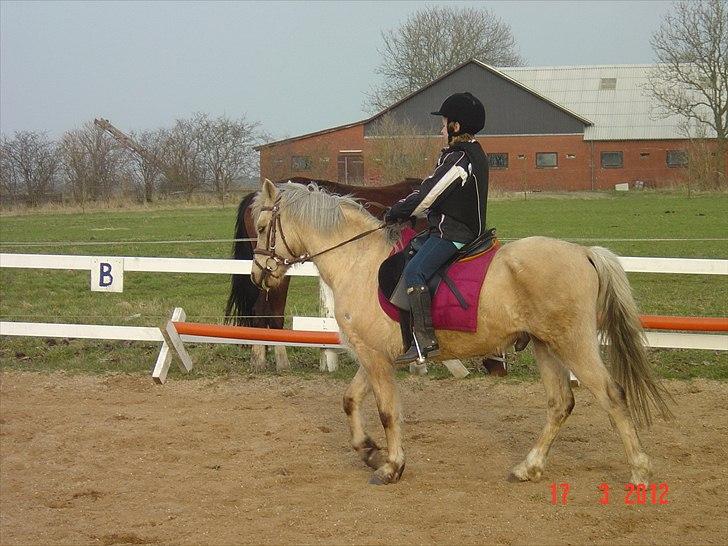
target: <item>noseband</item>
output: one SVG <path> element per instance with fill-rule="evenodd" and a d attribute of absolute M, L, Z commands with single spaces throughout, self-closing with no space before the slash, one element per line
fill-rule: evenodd
<path fill-rule="evenodd" d="M 256 247 L 253 251 L 254 257 L 253 261 L 263 272 L 263 278 L 260 283 L 267 277 L 281 278 L 275 273 L 281 265 L 285 267 L 309 261 L 313 258 L 333 250 L 386 227 L 386 223 L 357 235 L 334 246 L 312 255 L 308 253 L 289 259 L 276 253 L 277 236 L 279 233 L 285 249 L 291 256 L 295 255 L 288 245 L 282 226 L 280 216 L 280 202 L 281 198 L 279 194 L 272 207 L 261 207 L 261 211 L 271 211 L 270 227 L 267 236 L 265 249 L 260 249 Z M 256 256 L 265 256 L 265 263 L 260 263 Z"/>

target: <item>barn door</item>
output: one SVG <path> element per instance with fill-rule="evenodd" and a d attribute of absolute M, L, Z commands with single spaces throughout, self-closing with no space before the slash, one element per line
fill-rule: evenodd
<path fill-rule="evenodd" d="M 364 178 L 363 157 L 361 153 L 341 153 L 338 157 L 338 182 L 345 184 L 363 184 Z"/>

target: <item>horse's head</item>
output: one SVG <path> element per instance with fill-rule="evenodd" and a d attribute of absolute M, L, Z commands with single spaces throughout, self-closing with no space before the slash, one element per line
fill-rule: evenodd
<path fill-rule="evenodd" d="M 300 261 L 304 254 L 298 235 L 294 229 L 286 228 L 285 209 L 282 205 L 282 193 L 270 180 L 266 179 L 261 190 L 255 200 L 254 204 L 257 239 L 256 247 L 254 251 L 254 260 L 251 270 L 251 279 L 254 284 L 262 289 L 270 289 L 278 286 L 289 267 L 294 263 Z"/>
<path fill-rule="evenodd" d="M 265 179 L 262 190 L 257 194 L 253 204 L 253 212 L 257 234 L 257 245 L 254 251 L 254 264 L 251 271 L 251 281 L 262 289 L 270 289 L 278 286 L 287 270 L 291 265 L 308 261 L 353 242 L 384 227 L 381 223 L 368 213 L 360 203 L 350 197 L 331 194 L 314 184 L 303 185 L 290 182 L 277 186 Z"/>

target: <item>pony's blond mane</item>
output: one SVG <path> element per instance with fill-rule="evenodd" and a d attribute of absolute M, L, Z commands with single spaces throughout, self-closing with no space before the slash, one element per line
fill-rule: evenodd
<path fill-rule="evenodd" d="M 280 192 L 280 200 L 281 210 L 294 221 L 300 225 L 302 223 L 311 227 L 314 231 L 339 232 L 345 221 L 345 212 L 347 208 L 360 213 L 364 219 L 374 224 L 380 222 L 366 210 L 360 200 L 349 195 L 343 196 L 332 194 L 314 183 L 310 183 L 306 185 L 289 182 L 276 184 L 276 186 Z M 259 193 L 255 198 L 252 205 L 253 213 L 257 219 L 263 204 L 263 196 Z M 398 234 L 387 231 L 387 239 L 393 242 L 397 240 Z"/>

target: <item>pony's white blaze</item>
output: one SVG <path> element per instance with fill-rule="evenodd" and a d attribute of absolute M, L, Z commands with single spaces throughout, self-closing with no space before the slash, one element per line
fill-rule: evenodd
<path fill-rule="evenodd" d="M 560 427 L 573 408 L 574 400 L 569 380 L 569 369 L 589 389 L 612 419 L 623 442 L 634 483 L 647 483 L 650 465 L 636 435 L 633 418 L 649 421 L 651 403 L 668 415 L 661 388 L 652 377 L 640 339 L 639 321 L 627 280 L 615 256 L 602 249 L 592 249 L 550 238 L 532 237 L 505 245 L 493 260 L 480 296 L 477 333 L 438 331 L 442 360 L 486 355 L 512 344 L 520 332 L 528 332 L 534 341 L 535 354 L 548 399 L 547 423 L 531 452 L 511 473 L 516 480 L 536 480 L 541 477 L 546 457 Z M 396 482 L 404 470 L 404 454 L 401 441 L 400 408 L 394 378 L 393 359 L 402 349 L 398 325 L 384 314 L 377 300 L 377 270 L 391 249 L 394 233 L 379 231 L 313 259 L 323 281 L 332 288 L 337 322 L 359 360 L 361 367 L 344 395 L 344 409 L 350 424 L 352 446 L 375 471 L 370 482 L 378 484 Z M 277 200 L 280 204 L 280 228 L 285 232 L 292 254 L 315 253 L 377 226 L 378 222 L 354 200 L 327 194 L 314 187 L 287 183 L 277 188 L 267 181 L 255 205 L 259 214 Z M 361 403 L 371 388 L 374 392 L 387 443 L 386 451 L 380 450 L 364 430 L 360 412 Z M 620 338 L 611 348 L 621 386 L 614 381 L 600 357 L 597 334 L 600 327 L 610 339 Z M 597 316 L 604 318 L 602 325 L 597 324 Z M 259 244 L 265 244 L 265 237 L 259 237 Z"/>

